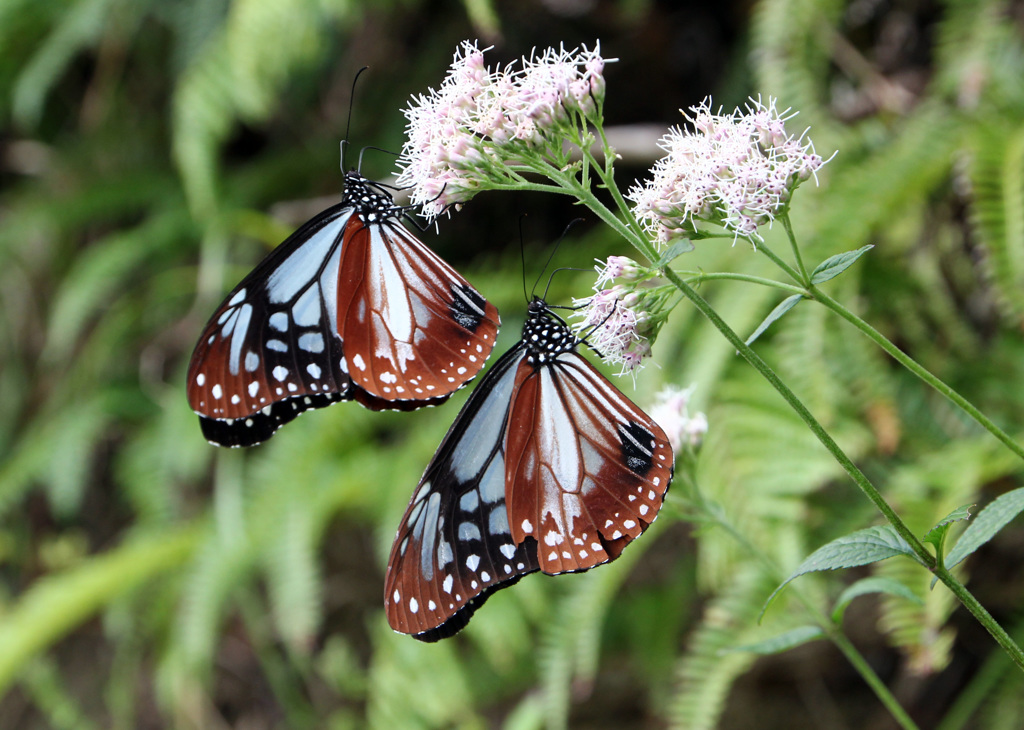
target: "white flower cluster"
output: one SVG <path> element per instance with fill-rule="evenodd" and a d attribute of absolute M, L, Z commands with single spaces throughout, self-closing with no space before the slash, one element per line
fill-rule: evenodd
<path fill-rule="evenodd" d="M 474 42 L 465 41 L 460 47 L 440 88 L 415 98 L 406 110 L 408 139 L 399 158 L 398 185 L 411 188 L 411 202 L 423 206 L 423 215 L 433 219 L 451 205 L 467 201 L 493 179 L 507 180 L 507 173 L 500 175 L 496 168 L 503 159 L 515 156 L 516 151 L 552 142 L 561 145 L 561 135 L 549 134 L 577 113 L 585 117 L 595 112 L 606 91 L 599 42 L 594 49 L 547 49 L 538 57 L 523 58 L 518 68 L 514 64 L 493 70 L 485 66 L 483 53 Z"/>
<path fill-rule="evenodd" d="M 745 112 L 737 108 L 731 115 L 712 114 L 709 99 L 691 109 L 693 117 L 686 115 L 693 127 L 692 131 L 673 128 L 658 143 L 668 153 L 652 167 L 653 178 L 643 185 L 634 186 L 627 195 L 635 204 L 634 213 L 660 244 L 692 233 L 694 219 L 717 223 L 750 240 L 760 240 L 759 226 L 774 219 L 788 204 L 793 189 L 817 171 L 824 163 L 804 134 L 797 137 L 787 134 L 784 124 L 796 115 L 776 111 L 774 99 L 769 98 L 767 105 L 752 98 Z"/>
<path fill-rule="evenodd" d="M 611 255 L 606 261 L 599 260 L 595 268 L 598 275 L 594 287 L 595 295 L 581 299 L 574 299 L 577 310 L 572 317 L 582 320 L 574 325 L 574 331 L 588 342 L 609 365 L 621 365 L 620 375 L 628 373 L 635 374 L 642 366 L 642 360 L 650 356 L 650 342 L 646 335 L 650 332 L 651 316 L 646 307 L 645 293 L 636 287 L 636 282 L 643 277 L 643 269 L 631 258 Z M 618 279 L 628 283 L 604 288 Z"/>
<path fill-rule="evenodd" d="M 647 313 L 638 308 L 639 296 L 634 292 L 627 293 L 625 287 L 618 285 L 608 289 L 599 290 L 590 298 L 574 300 L 574 304 L 581 308 L 574 315 L 582 320 L 575 325 L 575 331 L 585 337 L 586 341 L 598 352 L 606 364 L 623 366 L 620 374 L 636 372 L 642 366 L 641 360 L 650 355 L 650 347 L 647 339 L 639 333 L 648 320 Z"/>
<path fill-rule="evenodd" d="M 700 445 L 708 429 L 708 422 L 705 414 L 701 411 L 690 416 L 688 407 L 695 385 L 688 388 L 683 389 L 673 386 L 666 388 L 656 396 L 656 403 L 649 410 L 650 417 L 663 428 L 676 454 L 684 445 L 694 448 Z"/>

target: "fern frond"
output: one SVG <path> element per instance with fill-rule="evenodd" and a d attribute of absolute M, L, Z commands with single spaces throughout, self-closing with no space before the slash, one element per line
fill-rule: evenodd
<path fill-rule="evenodd" d="M 570 690 L 573 686 L 592 687 L 597 672 L 602 625 L 614 596 L 629 573 L 653 539 L 652 534 L 645 534 L 644 540 L 632 545 L 614 562 L 600 570 L 572 577 L 570 590 L 559 603 L 555 620 L 547 622 L 538 654 L 538 664 L 542 680 L 547 728 L 551 730 L 568 727 Z"/>
<path fill-rule="evenodd" d="M 878 627 L 886 634 L 888 642 L 902 652 L 907 660 L 907 670 L 915 675 L 925 676 L 942 670 L 948 665 L 956 631 L 947 622 L 957 602 L 952 594 L 943 590 L 930 590 L 931 574 L 921 570 L 920 566 L 908 560 L 887 560 L 873 566 L 873 574 L 894 580 L 908 588 L 921 600 L 920 604 L 895 596 L 885 595 L 880 598 L 881 610 Z"/>
<path fill-rule="evenodd" d="M 968 109 L 991 102 L 1007 110 L 1020 109 L 1024 99 L 1024 92 L 1019 82 L 1024 69 L 1024 55 L 1019 32 L 1007 19 L 1008 8 L 1005 0 L 949 0 L 943 3 L 944 11 L 939 19 L 936 32 L 935 54 L 936 68 L 934 86 L 946 96 L 956 100 L 958 107 Z M 1009 119 L 1020 116 L 1010 111 Z M 986 114 L 990 122 L 992 114 Z"/>
<path fill-rule="evenodd" d="M 780 565 L 796 565 L 807 551 L 806 521 L 809 507 L 804 498 L 844 472 L 790 408 L 753 371 L 740 371 L 718 390 L 720 404 L 709 413 L 710 431 L 702 449 L 698 479 L 708 497 L 723 506 L 735 528 L 757 545 L 769 546 Z M 739 549 L 732 538 L 722 531 L 702 533 L 699 560 L 701 586 L 716 589 L 729 583 L 740 559 Z M 830 431 L 845 450 L 855 458 L 870 445 L 870 435 L 862 425 L 848 416 L 831 424 Z"/>
<path fill-rule="evenodd" d="M 93 556 L 89 561 L 66 571 L 41 578 L 6 611 L 0 626 L 0 694 L 5 691 L 27 661 L 49 647 L 116 597 L 124 594 L 156 575 L 179 568 L 191 555 L 198 541 L 197 530 L 190 526 L 171 533 L 142 536 L 102 555 Z"/>
<path fill-rule="evenodd" d="M 367 719 L 369 728 L 388 730 L 392 728 L 485 727 L 483 719 L 474 712 L 467 667 L 457 654 L 458 642 L 451 641 L 434 644 L 423 644 L 403 636 L 396 636 L 387 625 L 381 612 L 371 634 L 375 648 L 369 671 Z"/>
<path fill-rule="evenodd" d="M 828 120 L 822 102 L 830 49 L 824 29 L 833 28 L 841 15 L 844 4 L 835 0 L 768 0 L 755 5 L 751 30 L 752 62 L 756 73 L 758 90 L 779 98 L 785 107 L 794 107 L 818 123 Z M 803 19 L 798 23 L 792 22 L 795 17 Z"/>
<path fill-rule="evenodd" d="M 949 174 L 955 153 L 963 144 L 967 127 L 937 104 L 924 104 L 901 122 L 901 126 L 886 141 L 872 149 L 870 154 L 858 160 L 849 160 L 840 153 L 828 193 L 829 205 L 808 212 L 813 215 L 810 239 L 826 243 L 831 251 L 853 250 L 869 243 L 874 229 L 885 226 L 905 215 L 907 206 L 926 198 L 942 178 Z"/>
<path fill-rule="evenodd" d="M 158 415 L 133 431 L 115 457 L 115 478 L 141 524 L 158 525 L 172 523 L 175 517 L 181 517 L 182 494 L 188 485 L 196 484 L 208 467 L 212 454 L 207 444 L 195 439 L 196 416 L 182 399 L 179 387 L 169 385 L 152 394 Z"/>
<path fill-rule="evenodd" d="M 100 436 L 103 427 L 110 419 L 105 394 L 94 395 L 90 398 L 77 402 L 66 402 L 59 411 L 39 417 L 23 432 L 13 448 L 9 457 L 0 466 L 0 515 L 4 515 L 21 500 L 37 479 L 50 483 L 56 478 L 58 486 L 57 493 L 69 497 L 80 493 L 81 483 L 90 465 L 84 455 Z M 54 444 L 63 444 L 65 440 L 79 450 L 80 462 L 67 464 L 59 459 L 54 459 Z"/>
<path fill-rule="evenodd" d="M 313 528 L 312 506 L 295 500 L 289 506 L 287 511 L 279 516 L 279 528 L 264 544 L 264 558 L 266 562 L 269 595 L 277 631 L 289 648 L 300 655 L 309 653 L 321 624 L 322 612 L 322 579 L 317 560 L 318 534 Z"/>
<path fill-rule="evenodd" d="M 80 0 L 67 7 L 48 37 L 21 72 L 14 88 L 12 110 L 17 123 L 26 129 L 33 129 L 39 122 L 46 97 L 76 55 L 83 49 L 96 44 L 107 28 L 111 6 L 116 4 L 117 0 Z"/>
<path fill-rule="evenodd" d="M 253 122 L 265 120 L 276 108 L 275 101 L 291 75 L 319 58 L 323 47 L 322 40 L 327 24 L 320 5 L 309 0 L 287 0 L 283 2 L 267 3 L 260 0 L 238 0 L 232 3 L 218 33 L 210 35 L 195 57 L 191 58 L 177 85 L 174 98 L 173 151 L 193 213 L 199 220 L 208 220 L 217 208 L 219 150 L 238 118 Z"/>
<path fill-rule="evenodd" d="M 1024 318 L 1024 217 L 1024 125 L 988 124 L 978 128 L 973 136 L 973 155 L 970 170 L 970 178 L 973 192 L 970 211 L 971 223 L 986 253 L 985 268 L 1004 313 L 1018 323 Z"/>
<path fill-rule="evenodd" d="M 726 652 L 732 647 L 750 643 L 767 635 L 762 628 L 756 626 L 762 603 L 772 589 L 771 582 L 757 567 L 748 565 L 739 569 L 720 595 L 710 601 L 705 609 L 703 619 L 691 638 L 677 669 L 679 689 L 669 708 L 669 726 L 681 730 L 714 730 L 733 682 L 754 663 L 756 656 L 748 653 Z"/>

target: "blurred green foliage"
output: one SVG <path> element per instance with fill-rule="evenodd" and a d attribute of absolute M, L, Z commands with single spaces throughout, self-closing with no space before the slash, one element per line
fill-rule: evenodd
<path fill-rule="evenodd" d="M 337 141 L 345 133 L 352 77 L 362 64 L 374 67 L 358 90 L 351 131 L 354 144 L 399 149 L 406 98 L 440 81 L 458 40 L 482 35 L 509 59 L 549 43 L 601 40 L 624 71 L 609 68 L 608 113 L 613 122 L 678 123 L 671 112 L 713 92 L 725 106 L 759 92 L 798 110 L 823 155 L 839 150 L 816 188 L 803 186 L 792 212 L 798 235 L 816 261 L 871 243 L 876 247 L 827 288 L 1012 432 L 1024 431 L 1024 89 L 1024 51 L 1019 4 L 994 0 L 895 2 L 886 12 L 830 0 L 771 0 L 687 13 L 658 2 L 438 4 L 349 0 L 5 0 L 0 9 L 0 727 L 506 727 L 749 727 L 825 726 L 831 715 L 860 728 L 884 712 L 838 655 L 816 643 L 768 660 L 722 650 L 779 635 L 806 620 L 785 593 L 758 625 L 760 606 L 777 582 L 722 530 L 691 530 L 679 495 L 689 488 L 682 474 L 655 527 L 617 562 L 581 576 L 531 577 L 494 597 L 457 639 L 427 646 L 389 631 L 381 609 L 384 564 L 395 527 L 420 473 L 463 400 L 409 415 L 369 413 L 349 403 L 306 415 L 251 453 L 217 450 L 205 443 L 184 398 L 183 375 L 194 339 L 221 296 L 296 225 L 338 196 Z M 773 326 L 756 345 L 919 532 L 963 503 L 987 501 L 1021 482 L 1021 465 L 958 412 L 821 309 L 802 305 Z M 803 425 L 710 327 L 681 307 L 664 330 L 633 397 L 643 405 L 663 383 L 696 384 L 712 425 L 695 473 L 701 488 L 748 540 L 788 570 L 821 543 L 874 522 L 874 513 Z M 1020 676 L 923 572 L 890 560 L 872 571 L 903 584 L 923 601 L 859 599 L 846 612 L 846 625 L 922 726 L 997 728 L 1024 724 Z M 529 231 L 562 229 L 573 212 L 527 196 L 509 203 L 485 194 L 427 238 L 503 311 L 503 347 L 517 339 L 524 312 L 515 216 L 539 208 L 540 222 L 527 224 L 529 260 L 544 260 L 551 239 Z M 1024 631 L 1019 520 L 960 568 L 984 604 L 1019 637 Z M 702 291 L 737 330 L 748 334 L 779 301 L 769 290 L 716 282 Z M 766 263 L 744 247 L 703 243 L 680 267 L 764 273 Z M 580 266 L 622 248 L 598 227 L 563 243 L 558 261 Z M 823 610 L 853 577 L 831 574 L 800 579 Z M 551 300 L 583 295 L 591 282 L 564 277 Z M 385 176 L 391 157 L 368 152 L 363 172 Z M 703 67 L 706 88 L 684 90 L 681 76 Z M 625 159 L 621 180 L 640 173 L 651 159 Z"/>

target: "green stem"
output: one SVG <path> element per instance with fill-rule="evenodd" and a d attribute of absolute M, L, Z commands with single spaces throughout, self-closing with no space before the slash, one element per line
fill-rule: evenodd
<path fill-rule="evenodd" d="M 803 283 L 809 283 L 809 277 L 805 268 L 801 253 L 794 234 L 788 212 L 779 217 L 787 233 L 795 259 L 797 263 L 801 276 L 799 280 Z"/>
<path fill-rule="evenodd" d="M 712 323 L 750 364 L 776 389 L 860 488 L 910 546 L 926 566 L 934 566 L 934 559 L 925 547 L 910 530 L 861 471 L 844 452 L 796 396 L 774 372 L 713 309 L 708 302 L 673 271 L 665 269 L 665 277 L 679 289 Z"/>
<path fill-rule="evenodd" d="M 868 685 L 897 722 L 906 730 L 918 730 L 917 726 L 860 653 L 842 632 L 799 588 L 794 586 L 790 589 L 828 638 L 843 654 Z M 752 544 L 747 537 L 734 528 L 730 522 L 704 507 L 708 520 L 726 531 L 751 555 L 758 559 L 776 581 L 780 581 L 783 574 L 777 565 L 766 555 Z"/>
<path fill-rule="evenodd" d="M 947 568 L 941 567 L 932 569 L 937 578 L 952 591 L 961 603 L 989 632 L 1020 669 L 1024 671 L 1024 653 L 1009 635 L 964 585 L 957 580 Z"/>
<path fill-rule="evenodd" d="M 763 243 L 757 244 L 757 250 L 768 258 L 799 284 L 806 286 L 810 283 L 805 274 L 803 277 L 799 272 L 779 257 L 769 248 Z"/>
<path fill-rule="evenodd" d="M 779 289 L 794 294 L 810 296 L 806 289 L 762 277 L 738 273 L 728 272 L 705 273 L 698 272 L 691 275 L 686 279 L 687 283 L 699 284 L 705 281 L 720 280 L 730 280 L 741 281 Z"/>
<path fill-rule="evenodd" d="M 869 685 L 897 722 L 907 730 L 918 727 L 902 707 L 863 657 L 844 634 L 833 627 L 828 633 L 830 639 L 844 655 Z"/>
<path fill-rule="evenodd" d="M 1024 654 L 1005 631 L 973 596 L 947 569 L 938 567 L 935 559 L 885 500 L 874 486 L 838 445 L 795 395 L 754 351 L 750 349 L 711 307 L 709 303 L 687 284 L 673 271 L 666 269 L 664 274 L 722 333 L 744 358 L 776 389 L 871 501 L 916 554 L 921 563 L 935 574 L 990 633 L 1018 666 L 1024 671 Z"/>
<path fill-rule="evenodd" d="M 994 436 L 1017 456 L 1024 460 L 1024 448 L 961 395 L 903 352 L 872 326 L 813 285 L 807 288 L 813 298 L 852 324 L 908 370 L 960 408 L 979 424 Z"/>
<path fill-rule="evenodd" d="M 723 335 L 744 359 L 762 375 L 780 394 L 914 552 L 923 565 L 934 572 L 939 578 L 990 633 L 1018 666 L 1024 671 L 1024 653 L 970 592 L 945 569 L 937 567 L 936 560 L 872 484 L 790 389 L 693 288 L 670 269 L 664 268 L 664 275 Z M 572 173 L 543 164 L 536 171 L 549 177 L 556 185 L 532 185 L 513 189 L 534 189 L 573 195 L 642 253 L 650 261 L 658 261 L 658 253 L 639 227 L 611 177 L 612 166 L 610 160 L 606 167 L 594 166 L 603 183 L 609 190 L 627 221 L 632 221 L 632 226 L 624 222 L 595 196 L 589 187 L 584 188 Z M 854 316 L 836 303 L 811 285 L 806 273 L 801 274 L 773 254 L 766 246 L 758 247 L 798 282 L 806 285 L 813 296 L 823 303 L 832 302 L 840 314 L 856 324 Z M 952 399 L 957 394 L 908 358 L 897 358 L 902 364 L 913 363 L 912 372 L 926 374 L 943 387 L 939 390 Z M 997 435 L 1002 434 L 1015 453 L 1024 454 L 1004 433 L 992 424 L 990 431 Z M 979 412 L 960 398 L 981 423 L 991 423 Z M 786 228 L 796 251 L 795 239 L 788 224 Z"/>

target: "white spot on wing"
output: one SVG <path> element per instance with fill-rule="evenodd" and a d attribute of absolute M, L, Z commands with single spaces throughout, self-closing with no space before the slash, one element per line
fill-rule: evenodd
<path fill-rule="evenodd" d="M 320 353 L 324 351 L 324 340 L 322 335 L 316 332 L 302 334 L 298 339 L 298 346 L 304 351 L 316 354 Z"/>
<path fill-rule="evenodd" d="M 286 313 L 278 311 L 273 314 L 269 317 L 269 325 L 275 330 L 279 332 L 283 332 L 287 331 L 289 320 L 288 316 Z"/>

